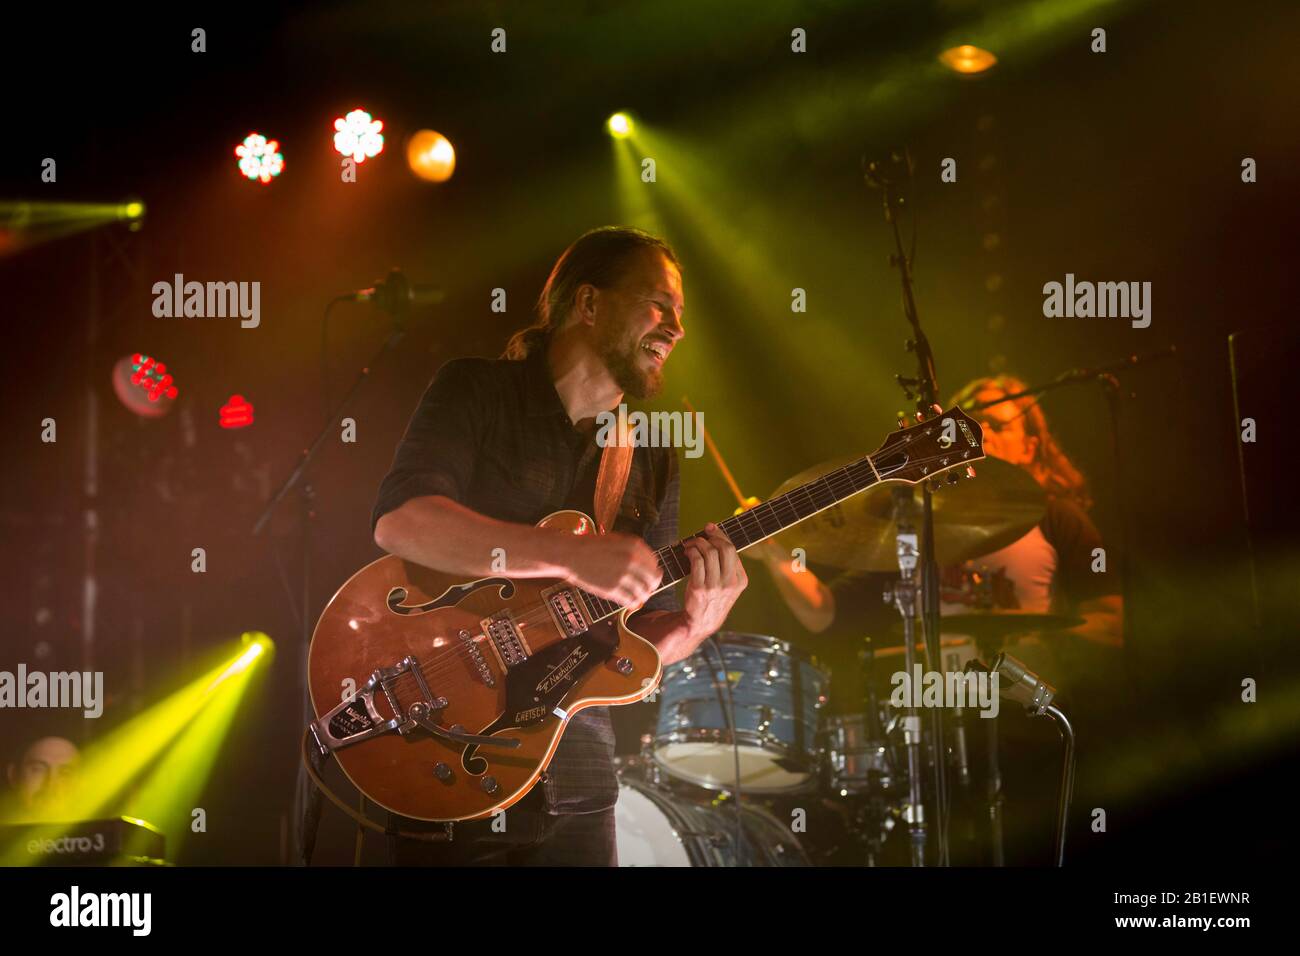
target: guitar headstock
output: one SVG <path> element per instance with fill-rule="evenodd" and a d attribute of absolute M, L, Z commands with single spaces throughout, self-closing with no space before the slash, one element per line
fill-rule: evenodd
<path fill-rule="evenodd" d="M 952 484 L 964 477 L 974 477 L 973 463 L 984 458 L 982 427 L 956 405 L 949 410 L 936 412 L 930 417 L 909 426 L 901 419 L 899 428 L 870 457 L 882 479 L 904 481 L 911 484 L 917 484 L 947 473 L 947 481 Z"/>

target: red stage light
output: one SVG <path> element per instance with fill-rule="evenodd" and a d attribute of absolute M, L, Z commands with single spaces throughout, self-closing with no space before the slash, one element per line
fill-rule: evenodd
<path fill-rule="evenodd" d="M 253 411 L 253 405 L 240 395 L 235 394 L 230 397 L 227 403 L 220 408 L 219 417 L 220 427 L 228 429 L 242 428 L 252 424 L 254 420 Z"/>
<path fill-rule="evenodd" d="M 178 390 L 165 365 L 140 352 L 121 359 L 115 364 L 112 377 L 115 393 L 128 409 L 145 417 L 159 417 L 164 415 L 178 395 Z"/>

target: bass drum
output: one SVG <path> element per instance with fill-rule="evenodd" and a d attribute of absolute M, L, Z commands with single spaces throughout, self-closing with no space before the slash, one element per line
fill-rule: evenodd
<path fill-rule="evenodd" d="M 743 844 L 739 854 L 736 849 L 736 819 L 734 805 L 714 806 L 695 802 L 646 783 L 625 779 L 620 782 L 620 793 L 615 810 L 618 863 L 620 867 L 728 867 L 732 866 L 799 867 L 812 865 L 792 830 L 760 807 L 746 805 L 742 810 Z"/>

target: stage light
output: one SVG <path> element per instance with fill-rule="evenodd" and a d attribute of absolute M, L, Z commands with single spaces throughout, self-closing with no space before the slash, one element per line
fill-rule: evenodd
<path fill-rule="evenodd" d="M 219 426 L 226 429 L 233 429 L 245 427 L 251 425 L 254 420 L 254 407 L 242 395 L 233 394 L 226 404 L 219 408 Z"/>
<path fill-rule="evenodd" d="M 173 400 L 177 397 L 178 391 L 173 382 L 173 376 L 166 372 L 166 366 L 152 358 L 139 353 L 132 355 L 132 370 L 131 383 L 145 390 L 150 402 L 157 402 L 163 395 Z"/>
<path fill-rule="evenodd" d="M 131 411 L 144 417 L 155 418 L 166 414 L 179 393 L 173 378 L 165 365 L 146 355 L 136 353 L 119 359 L 115 364 L 112 376 L 114 390 L 120 401 Z"/>
<path fill-rule="evenodd" d="M 85 820 L 123 812 L 163 826 L 173 853 L 176 841 L 188 832 L 188 819 L 223 742 L 237 714 L 258 665 L 269 658 L 274 645 L 266 634 L 251 631 L 239 647 L 222 650 L 220 662 L 84 749 L 78 783 L 61 816 L 61 821 Z M 66 833 L 71 823 L 28 820 L 5 794 L 0 817 L 48 825 L 22 834 L 23 842 L 33 837 L 56 839 Z M 0 865 L 21 865 L 33 859 L 23 851 L 23 843 L 0 844 Z"/>
<path fill-rule="evenodd" d="M 988 51 L 972 45 L 967 44 L 955 47 L 945 51 L 939 56 L 939 60 L 955 72 L 968 75 L 984 72 L 993 67 L 998 61 L 995 55 Z"/>
<path fill-rule="evenodd" d="M 631 118 L 627 113 L 619 112 L 610 116 L 607 122 L 607 128 L 611 135 L 617 138 L 626 138 L 633 132 L 633 123 Z"/>
<path fill-rule="evenodd" d="M 408 164 L 415 175 L 425 180 L 433 182 L 446 182 L 454 172 L 456 158 L 454 148 L 448 139 L 436 131 L 425 129 L 417 132 L 411 137 L 407 147 Z"/>
<path fill-rule="evenodd" d="M 342 155 L 349 156 L 357 163 L 363 162 L 366 158 L 378 155 L 383 150 L 384 138 L 382 134 L 383 122 L 372 118 L 368 112 L 358 109 L 350 112 L 344 117 L 335 119 L 334 126 L 336 132 L 333 140 L 335 148 Z"/>
<path fill-rule="evenodd" d="M 272 645 L 266 634 L 243 634 L 245 645 L 251 636 L 254 640 L 227 669 L 225 675 L 208 686 L 207 702 L 149 769 L 148 774 L 130 793 L 123 808 L 126 812 L 150 821 L 166 834 L 169 858 L 177 859 L 182 845 L 192 832 L 193 809 L 205 803 L 203 798 L 214 767 L 236 719 L 248 720 L 247 699 L 256 670 L 262 667 Z"/>
<path fill-rule="evenodd" d="M 234 660 L 208 686 L 205 692 L 210 692 L 227 679 L 246 670 L 271 647 L 271 640 L 267 635 L 261 632 L 247 632 L 241 636 L 241 643 L 246 645 L 246 649 Z"/>
<path fill-rule="evenodd" d="M 235 148 L 235 153 L 239 160 L 239 169 L 244 176 L 251 180 L 259 180 L 264 184 L 269 184 L 271 179 L 280 175 L 285 165 L 283 156 L 279 151 L 279 141 L 271 140 L 253 131 L 244 139 L 243 143 Z"/>
<path fill-rule="evenodd" d="M 21 200 L 0 200 L 0 257 L 47 241 L 65 237 L 116 222 L 125 222 L 128 230 L 137 231 L 142 227 L 145 205 L 137 199 L 107 203 L 87 202 L 37 202 Z"/>

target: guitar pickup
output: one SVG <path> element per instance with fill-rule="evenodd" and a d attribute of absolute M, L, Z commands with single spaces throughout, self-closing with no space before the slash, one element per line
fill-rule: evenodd
<path fill-rule="evenodd" d="M 582 610 L 580 602 L 572 589 L 561 587 L 546 595 L 546 602 L 556 622 L 566 637 L 572 638 L 588 632 L 589 624 Z"/>
<path fill-rule="evenodd" d="M 508 610 L 480 622 L 503 668 L 508 669 L 524 662 L 532 652 L 527 645 L 522 636 L 522 624 L 517 625 Z"/>

